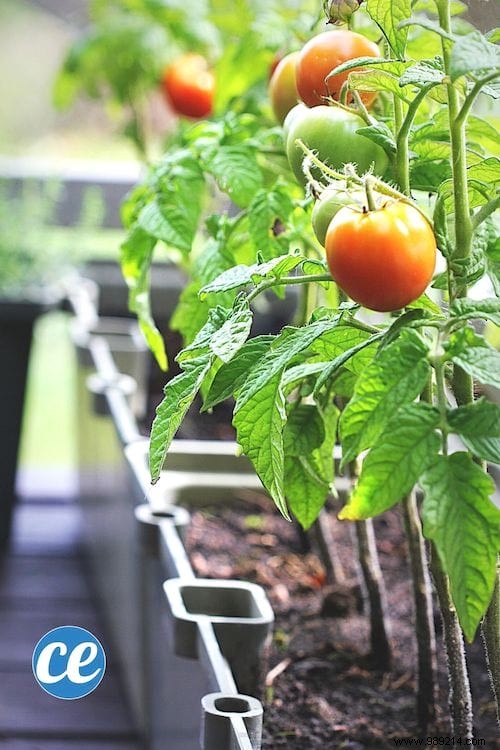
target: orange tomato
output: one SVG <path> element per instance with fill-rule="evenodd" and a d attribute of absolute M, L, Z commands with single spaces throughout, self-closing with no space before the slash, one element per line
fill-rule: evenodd
<path fill-rule="evenodd" d="M 213 73 L 209 70 L 207 61 L 203 56 L 193 53 L 187 53 L 178 58 L 166 68 L 162 80 L 162 89 L 168 101 L 176 113 L 182 115 L 193 118 L 204 118 L 212 113 L 214 95 L 215 91 L 215 81 Z"/>
<path fill-rule="evenodd" d="M 392 201 L 373 211 L 363 212 L 352 207 L 341 208 L 332 219 L 327 231 L 325 245 L 328 265 L 333 278 L 349 297 L 369 309 L 384 312 L 401 309 L 415 300 L 425 291 L 433 276 L 436 260 L 436 242 L 431 226 L 419 210 L 402 201 Z"/>
<path fill-rule="evenodd" d="M 292 52 L 284 57 L 277 65 L 270 79 L 268 91 L 274 114 L 279 122 L 283 123 L 287 114 L 298 102 L 298 95 L 296 83 L 296 61 L 298 56 L 298 52 Z"/>
<path fill-rule="evenodd" d="M 348 72 L 336 75 L 325 82 L 326 78 L 331 71 L 341 64 L 354 58 L 367 56 L 374 57 L 380 57 L 380 51 L 376 44 L 359 34 L 348 30 L 338 29 L 318 34 L 307 42 L 300 52 L 297 60 L 296 79 L 299 96 L 310 107 L 325 104 L 325 97 L 330 96 L 334 99 L 338 100 L 342 86 L 347 79 Z M 377 94 L 372 92 L 363 92 L 360 97 L 368 107 L 374 100 Z"/>

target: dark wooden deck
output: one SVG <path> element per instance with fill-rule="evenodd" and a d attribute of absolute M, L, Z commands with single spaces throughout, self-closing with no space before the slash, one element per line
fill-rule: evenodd
<path fill-rule="evenodd" d="M 80 529 L 78 509 L 72 498 L 60 493 L 50 496 L 30 495 L 22 497 L 16 512 L 10 553 L 0 569 L 0 750 L 140 750 L 141 745 L 121 688 L 119 672 L 93 596 L 80 546 Z M 39 638 L 49 630 L 62 625 L 76 625 L 89 629 L 101 640 L 107 654 L 107 669 L 103 681 L 92 694 L 79 700 L 61 701 L 46 694 L 35 681 L 31 667 L 32 652 Z"/>

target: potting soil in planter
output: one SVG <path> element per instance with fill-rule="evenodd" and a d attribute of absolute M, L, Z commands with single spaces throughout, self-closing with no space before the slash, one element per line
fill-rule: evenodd
<path fill-rule="evenodd" d="M 385 750 L 396 746 L 395 739 L 424 736 L 415 725 L 415 649 L 412 625 L 412 595 L 401 517 L 396 509 L 375 522 L 379 552 L 387 589 L 394 647 L 394 669 L 389 675 L 374 671 L 370 662 L 368 619 L 361 613 L 358 589 L 350 584 L 332 591 L 327 584 L 324 568 L 315 552 L 305 549 L 304 540 L 296 525 L 286 522 L 264 496 L 249 494 L 233 506 L 194 509 L 187 542 L 193 566 L 199 577 L 236 578 L 257 582 L 265 588 L 276 615 L 267 686 L 264 692 L 265 712 L 263 750 L 330 750 Z M 488 750 L 499 747 L 494 703 L 489 684 L 480 638 L 468 650 L 468 655 L 475 712 L 475 735 Z M 445 737 L 452 735 L 447 720 L 447 688 L 445 659 L 440 638 L 440 617 L 436 615 L 439 639 L 440 701 L 438 725 L 427 736 Z M 337 552 L 349 582 L 355 579 L 349 527 L 337 521 L 332 513 L 331 522 Z"/>

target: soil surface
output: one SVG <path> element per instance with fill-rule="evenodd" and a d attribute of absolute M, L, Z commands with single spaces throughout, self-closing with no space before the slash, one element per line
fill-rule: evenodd
<path fill-rule="evenodd" d="M 337 522 L 334 511 L 328 517 L 335 542 L 336 555 L 344 570 L 346 583 L 331 587 L 310 533 L 307 537 L 297 526 L 284 520 L 265 497 L 249 492 L 233 505 L 194 509 L 187 541 L 192 562 L 198 577 L 246 579 L 264 586 L 277 617 L 267 670 L 267 685 L 263 699 L 265 707 L 263 750 L 383 750 L 396 747 L 399 738 L 424 738 L 422 746 L 433 745 L 415 725 L 415 647 L 412 626 L 412 598 L 402 521 L 397 509 L 375 521 L 378 549 L 387 590 L 395 662 L 390 673 L 382 673 L 372 667 L 368 620 L 362 612 L 363 605 L 353 558 L 350 524 Z M 476 745 L 492 750 L 500 747 L 493 697 L 489 685 L 482 645 L 479 638 L 468 650 L 474 705 Z M 436 614 L 441 682 L 438 725 L 426 734 L 430 737 L 453 737 L 448 721 L 446 667 L 441 638 L 441 618 Z M 445 739 L 434 741 L 434 746 L 461 746 Z"/>

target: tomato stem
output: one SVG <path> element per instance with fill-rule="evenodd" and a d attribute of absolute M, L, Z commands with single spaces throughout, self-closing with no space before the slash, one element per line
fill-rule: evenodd
<path fill-rule="evenodd" d="M 299 146 L 312 163 L 320 169 L 324 175 L 338 181 L 345 182 L 346 174 L 336 171 L 329 167 L 316 156 L 304 143 L 301 139 L 296 139 L 295 144 Z M 372 185 L 375 190 L 380 193 L 396 200 L 401 200 L 414 206 L 417 210 L 421 211 L 417 204 L 401 192 L 375 176 L 371 175 Z M 356 174 L 352 169 L 348 170 L 349 165 L 345 165 L 348 172 L 348 177 L 355 185 L 364 186 L 364 179 Z"/>
<path fill-rule="evenodd" d="M 368 207 L 368 211 L 377 211 L 377 206 L 373 190 L 373 177 L 370 175 L 366 175 L 364 179 L 364 187 L 366 195 Z"/>
<path fill-rule="evenodd" d="M 318 282 L 333 282 L 331 275 L 326 273 L 324 274 L 316 274 L 268 279 L 260 283 L 247 297 L 247 301 L 249 302 L 265 291 L 273 287 L 283 285 L 294 285 Z"/>
<path fill-rule="evenodd" d="M 496 700 L 498 722 L 500 722 L 500 712 L 499 708 L 500 698 L 500 648 L 491 648 L 491 646 L 498 643 L 498 635 L 500 631 L 500 557 L 497 560 L 497 572 L 493 596 L 488 610 L 485 616 L 482 626 L 482 636 L 485 647 L 489 674 L 491 683 Z"/>

